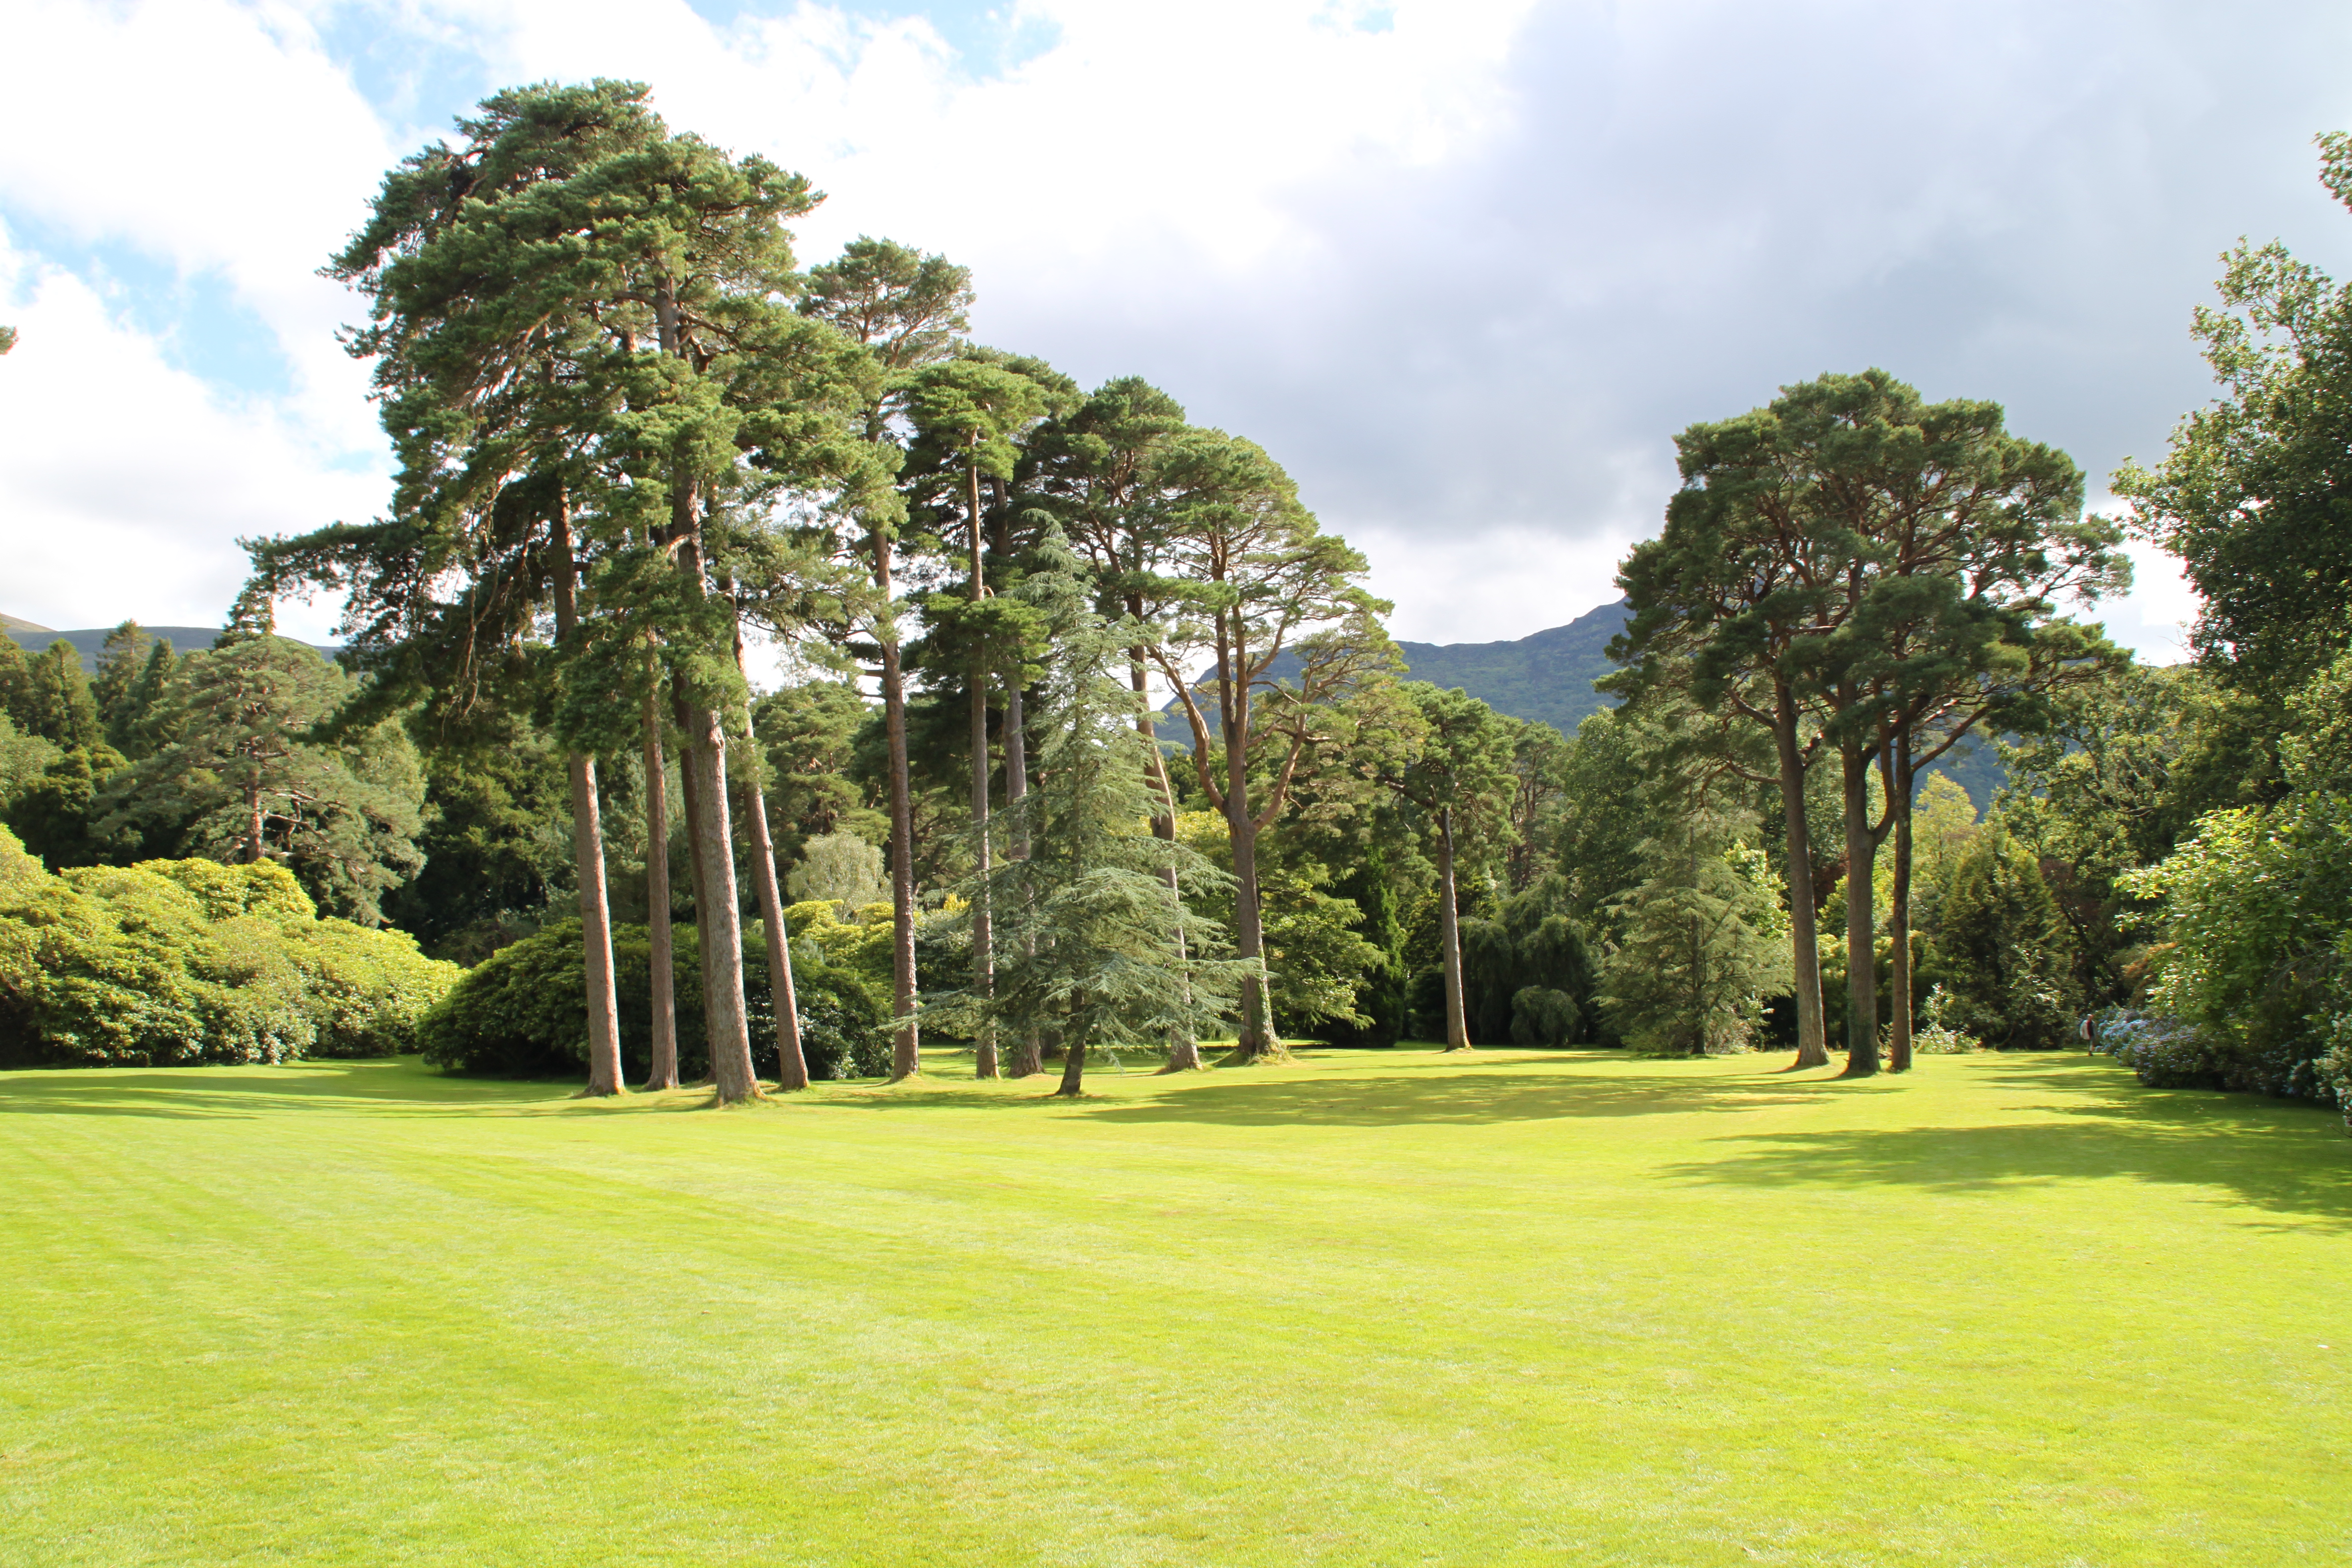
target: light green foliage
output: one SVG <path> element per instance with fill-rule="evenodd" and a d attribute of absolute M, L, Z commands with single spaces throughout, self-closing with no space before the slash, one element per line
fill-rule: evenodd
<path fill-rule="evenodd" d="M 0 819 L 5 819 L 16 800 L 58 759 L 61 753 L 55 745 L 40 737 L 25 733 L 5 711 L 0 711 Z"/>
<path fill-rule="evenodd" d="M 810 837 L 788 877 L 788 892 L 796 903 L 814 901 L 852 911 L 887 900 L 889 894 L 882 850 L 864 838 L 845 833 L 831 833 Z"/>
<path fill-rule="evenodd" d="M 292 877 L 276 864 L 229 867 L 208 861 L 150 861 L 128 868 L 96 867 L 48 876 L 0 828 L 0 1059 L 89 1065 L 145 1065 L 383 1055 L 415 1048 L 418 1020 L 457 978 L 457 967 L 425 959 L 408 936 L 321 919 Z"/>
<path fill-rule="evenodd" d="M 1040 1101 L 1035 1080 L 973 1083 L 942 1056 L 908 1086 L 822 1084 L 788 1102 L 709 1112 L 708 1089 L 583 1102 L 572 1083 L 495 1084 L 385 1063 L 0 1077 L 0 1299 L 8 1302 L 10 1447 L 0 1539 L 40 1568 L 293 1561 L 376 1565 L 1128 1564 L 1151 1568 L 1360 1568 L 1388 1564 L 1715 1568 L 1765 1563 L 1941 1567 L 2323 1563 L 2342 1554 L 2335 1496 L 2352 1440 L 2352 1369 L 2339 1351 L 2352 1245 L 2336 1118 L 2298 1105 L 2139 1088 L 2109 1062 L 2074 1056 L 1926 1058 L 1900 1092 L 1783 1071 L 1782 1060 L 1307 1051 L 1280 1074 L 1100 1075 L 1087 1101 Z M 1433 1336 L 1428 1303 L 1475 1303 L 1475 1327 Z M 661 1469 L 659 1486 L 569 1484 Z M 1821 1436 L 1865 1433 L 1871 1463 Z M 719 1196 L 757 1222 L 714 1221 Z"/>
<path fill-rule="evenodd" d="M 1648 875 L 1622 903 L 1618 944 L 1604 957 L 1602 1002 L 1618 1033 L 1634 1048 L 1671 1055 L 1721 1055 L 1747 1048 L 1767 996 L 1785 992 L 1791 977 L 1787 921 L 1764 853 L 1738 842 L 1741 825 L 1733 816 L 1693 800 L 1643 847 Z"/>
<path fill-rule="evenodd" d="M 887 991 L 893 976 L 893 909 L 887 901 L 871 902 L 854 910 L 845 920 L 835 904 L 809 900 L 786 907 L 785 919 L 798 964 L 800 952 L 808 952 L 810 962 L 833 965 L 853 972 Z M 936 925 L 949 918 L 942 912 L 922 916 L 918 928 Z"/>
<path fill-rule="evenodd" d="M 2084 1002 L 2074 974 L 2075 940 L 2030 847 L 1998 821 L 1983 828 L 1952 876 L 1936 929 L 1932 979 L 1951 994 L 1951 1020 L 1958 1029 L 1997 1049 L 2057 1048 L 2072 1043 Z"/>
<path fill-rule="evenodd" d="M 2338 1041 L 2339 1021 L 2352 1013 L 2352 808 L 2341 796 L 2298 795 L 2266 811 L 2248 808 L 2210 814 L 2181 848 L 2158 866 L 2124 879 L 2130 891 L 2162 900 L 2164 945 L 2149 1005 L 2192 1026 L 2195 1037 L 2148 1065 L 2159 1081 L 2196 1083 L 2333 1100 L 2343 1086 L 2339 1074 L 2321 1075 L 2313 1063 Z"/>
<path fill-rule="evenodd" d="M 1323 1024 L 1360 1025 L 1367 1021 L 1358 1004 L 1367 975 L 1383 961 L 1382 952 L 1358 931 L 1362 914 L 1355 901 L 1328 893 L 1329 868 L 1310 861 L 1300 865 L 1263 867 L 1261 883 L 1270 994 L 1278 1029 L 1310 1033 Z"/>

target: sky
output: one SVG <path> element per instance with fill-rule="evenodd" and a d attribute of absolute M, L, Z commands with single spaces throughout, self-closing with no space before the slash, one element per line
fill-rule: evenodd
<path fill-rule="evenodd" d="M 612 75 L 646 81 L 671 124 L 806 173 L 828 198 L 795 232 L 804 263 L 866 233 L 942 252 L 973 269 L 981 340 L 1048 359 L 1085 384 L 1140 374 L 1181 400 L 1193 421 L 1254 437 L 1286 465 L 1324 524 L 1364 550 L 1400 638 L 1470 642 L 1523 637 L 1612 600 L 1616 561 L 1661 521 L 1678 429 L 1768 403 L 1781 384 L 1876 364 L 1937 397 L 2000 400 L 2015 432 L 2063 447 L 2086 469 L 2095 505 L 2120 460 L 2159 458 L 2174 424 L 2212 392 L 2188 328 L 2233 242 L 2274 237 L 2339 275 L 2352 269 L 2352 219 L 2317 185 L 2314 133 L 2352 126 L 2352 6 L 1989 0 L 1859 3 L 1263 0 L 1013 0 L 1000 5 L 737 0 L 9 0 L 10 87 L 0 98 L 0 319 L 23 333 L 0 374 L 0 610 L 48 626 L 216 624 L 245 574 L 238 541 L 376 515 L 390 468 L 359 363 L 336 341 L 362 302 L 316 271 L 358 224 L 385 170 L 499 86 Z M 2089 612 L 2148 659 L 2178 658 L 2194 600 L 2162 553 L 2137 546 L 2135 591 Z M 328 638 L 333 605 L 285 605 L 282 629 Z"/>

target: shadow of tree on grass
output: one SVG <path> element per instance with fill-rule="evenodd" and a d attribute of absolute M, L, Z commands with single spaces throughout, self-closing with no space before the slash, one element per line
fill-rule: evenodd
<path fill-rule="evenodd" d="M 2037 1069 L 1991 1076 L 1993 1086 L 2029 1089 L 2043 1099 L 2040 1118 L 1969 1126 L 1933 1125 L 1733 1134 L 1710 1142 L 1717 1155 L 1665 1169 L 1668 1179 L 1769 1187 L 1883 1185 L 1940 1192 L 1985 1192 L 2111 1178 L 2218 1189 L 2255 1208 L 2352 1228 L 2352 1145 L 2339 1114 L 2323 1108 L 2214 1090 L 2145 1089 L 2112 1065 L 2062 1061 Z"/>

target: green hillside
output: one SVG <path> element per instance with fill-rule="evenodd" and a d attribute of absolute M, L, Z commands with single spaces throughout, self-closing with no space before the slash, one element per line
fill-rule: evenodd
<path fill-rule="evenodd" d="M 1610 704 L 1591 685 L 1613 668 L 1605 653 L 1609 643 L 1625 626 L 1627 608 L 1622 601 L 1595 608 L 1570 623 L 1511 641 L 1448 644 L 1399 642 L 1412 678 L 1447 689 L 1459 688 L 1501 712 L 1549 724 L 1569 734 L 1584 717 Z"/>

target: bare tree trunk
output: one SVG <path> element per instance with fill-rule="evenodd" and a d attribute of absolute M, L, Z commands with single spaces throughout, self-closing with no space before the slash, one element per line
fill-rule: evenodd
<path fill-rule="evenodd" d="M 1892 1014 L 1887 1068 L 1894 1072 L 1908 1071 L 1913 1064 L 1912 994 L 1913 982 L 1910 945 L 1910 891 L 1913 844 L 1912 799 L 1914 782 L 1908 730 L 1899 730 L 1889 750 L 1889 809 L 1894 813 L 1894 859 L 1890 915 L 1891 954 L 1889 985 Z"/>
<path fill-rule="evenodd" d="M 1028 788 L 1025 750 L 1025 720 L 1021 682 L 1017 675 L 1008 681 L 1004 725 L 1006 793 L 1009 805 L 1015 808 L 1025 797 Z M 1017 1079 L 1043 1072 L 1043 1038 L 1041 1029 L 1030 1023 L 1014 1043 L 1007 1076 Z M 1013 811 L 1014 837 L 1008 852 L 1016 859 L 1026 859 L 1030 847 L 1019 811 Z M 1034 957 L 1034 937 L 1024 937 L 1024 953 Z"/>
<path fill-rule="evenodd" d="M 1446 1008 L 1447 1051 L 1471 1048 L 1467 1034 L 1459 932 L 1454 848 L 1449 807 L 1439 812 L 1440 909 L 1444 977 Z"/>
<path fill-rule="evenodd" d="M 1798 1016 L 1799 1049 L 1795 1068 L 1822 1067 L 1828 1063 L 1818 943 L 1817 906 L 1805 794 L 1806 763 L 1798 742 L 1798 710 L 1785 683 L 1776 682 L 1775 739 L 1779 758 L 1780 793 L 1786 829 L 1785 867 L 1790 896 L 1793 978 Z"/>
<path fill-rule="evenodd" d="M 894 920 L 893 965 L 894 978 L 893 1016 L 897 1026 L 893 1049 L 892 1078 L 896 1082 L 921 1072 L 915 945 L 916 908 L 912 872 L 912 823 L 904 685 L 892 605 L 893 587 L 888 540 L 877 532 L 875 539 L 876 581 L 883 597 L 885 624 L 877 627 L 887 737 L 891 832 L 891 871 Z"/>
<path fill-rule="evenodd" d="M 258 864 L 264 858 L 266 839 L 266 820 L 260 780 L 257 773 L 247 787 L 246 803 L 247 824 L 244 860 L 246 864 Z"/>
<path fill-rule="evenodd" d="M 741 807 L 751 847 L 751 864 L 763 924 L 779 1061 L 779 1087 L 785 1090 L 803 1089 L 810 1084 L 796 1010 L 797 1004 L 784 911 L 778 883 L 776 859 L 760 774 L 760 760 L 753 738 L 751 714 L 748 700 L 741 715 L 745 747 Z M 733 641 L 738 670 L 745 669 L 745 652 L 739 620 Z"/>
<path fill-rule="evenodd" d="M 1137 728 L 1147 747 L 1151 782 L 1165 809 L 1152 817 L 1150 826 L 1154 836 L 1167 842 L 1174 842 L 1176 805 L 1172 786 L 1159 744 L 1149 700 L 1149 681 L 1141 647 L 1129 649 L 1130 685 L 1137 698 Z M 1161 1070 L 1169 1074 L 1202 1068 L 1197 1040 L 1187 1026 L 1170 1030 L 1169 1060 Z M 1180 923 L 1174 934 L 1179 963 L 1185 973 L 1186 1001 L 1190 1002 L 1189 963 L 1186 936 Z M 1162 874 L 1172 898 L 1181 900 L 1177 871 L 1171 865 Z M 1129 612 L 1140 619 L 1140 601 L 1130 598 Z"/>
<path fill-rule="evenodd" d="M 990 832 L 990 757 L 987 681 L 983 661 L 973 660 L 970 702 L 971 760 L 971 777 L 976 866 L 975 896 L 971 918 L 973 985 L 984 1001 L 993 1001 L 992 930 L 988 879 L 992 868 Z M 985 597 L 977 446 L 980 433 L 973 431 L 973 452 L 967 465 L 970 541 L 971 598 L 976 605 Z M 976 1079 L 999 1078 L 995 1031 L 992 1020 L 983 1016 L 974 1041 Z"/>
<path fill-rule="evenodd" d="M 594 761 L 584 753 L 572 752 L 567 758 L 573 818 L 577 895 L 583 930 L 588 1034 L 588 1095 L 600 1097 L 623 1091 L 615 981 L 601 813 Z M 572 640 L 578 629 L 577 570 L 566 498 L 559 498 L 551 521 L 554 548 L 551 577 L 559 641 Z"/>
<path fill-rule="evenodd" d="M 645 703 L 644 763 L 646 772 L 646 887 L 651 980 L 651 1060 L 646 1089 L 659 1090 L 678 1088 L 674 944 L 671 924 L 667 772 L 656 700 L 650 687 Z"/>
<path fill-rule="evenodd" d="M 1076 1098 L 1081 1096 L 1084 1058 L 1087 1047 L 1083 1039 L 1070 1038 L 1064 1041 L 1064 1068 L 1055 1096 Z"/>
<path fill-rule="evenodd" d="M 1843 793 L 1843 820 L 1848 860 L 1845 885 L 1848 977 L 1847 1076 L 1871 1076 L 1880 1069 L 1874 948 L 1874 894 L 1873 875 L 1876 841 L 1870 826 L 1868 793 L 1869 758 L 1858 741 L 1850 739 L 1841 745 Z"/>
<path fill-rule="evenodd" d="M 751 1068 L 743 987 L 740 921 L 727 789 L 724 727 L 719 710 L 672 683 L 682 743 L 682 779 L 691 779 L 687 800 L 690 846 L 698 873 L 698 921 L 706 1004 L 705 1021 L 714 1085 L 723 1104 L 760 1095 Z M 671 465 L 669 547 L 689 597 L 699 604 L 709 593 L 699 505 L 699 478 L 680 455 Z M 679 310 L 667 279 L 657 288 L 654 302 L 661 349 L 684 360 L 690 351 L 681 335 Z"/>
<path fill-rule="evenodd" d="M 740 916 L 725 767 L 725 737 L 718 710 L 691 703 L 683 714 L 684 774 L 693 780 L 687 795 L 691 841 L 698 870 L 698 912 L 706 1007 L 705 1022 L 713 1084 L 722 1104 L 759 1097 L 760 1089 L 752 1069 L 743 985 Z"/>
<path fill-rule="evenodd" d="M 1238 958 L 1264 960 L 1264 938 L 1255 855 L 1256 829 L 1244 796 L 1237 792 L 1228 795 L 1227 819 L 1234 865 L 1235 887 L 1235 953 Z M 1242 1012 L 1234 1058 L 1244 1063 L 1276 1058 L 1282 1049 L 1272 1023 L 1269 995 L 1262 973 L 1244 982 L 1241 997 Z"/>
<path fill-rule="evenodd" d="M 709 912 L 711 902 L 705 886 L 706 867 L 698 852 L 702 818 L 698 789 L 699 782 L 686 755 L 690 748 L 685 738 L 688 715 L 685 704 L 673 699 L 672 723 L 681 731 L 680 766 L 680 805 L 698 954 L 708 949 L 710 938 Z M 706 1088 L 715 1083 L 708 1043 L 710 977 L 707 966 L 698 963 L 698 975 L 703 996 L 706 1030 L 706 1071 L 694 1086 Z"/>

